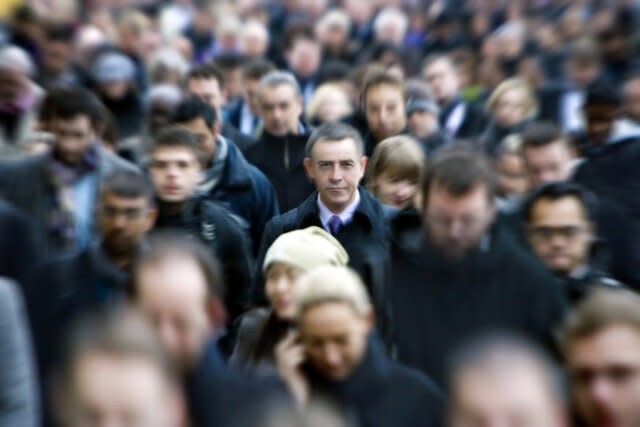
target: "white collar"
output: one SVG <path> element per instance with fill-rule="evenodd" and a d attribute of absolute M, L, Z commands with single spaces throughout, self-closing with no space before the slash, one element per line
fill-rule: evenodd
<path fill-rule="evenodd" d="M 328 225 L 330 218 L 336 215 L 340 218 L 343 225 L 351 222 L 354 214 L 359 204 L 360 200 L 360 195 L 358 190 L 356 190 L 355 198 L 341 213 L 335 214 L 329 210 L 329 208 L 321 201 L 319 193 L 317 199 L 317 203 L 319 210 L 319 214 L 320 220 L 322 224 L 325 229 L 329 230 Z"/>

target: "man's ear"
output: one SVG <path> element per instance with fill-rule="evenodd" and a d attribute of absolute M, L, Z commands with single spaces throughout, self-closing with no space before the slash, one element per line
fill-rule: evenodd
<path fill-rule="evenodd" d="M 376 320 L 375 316 L 375 312 L 372 308 L 365 316 L 365 320 L 367 325 L 367 331 L 370 332 L 374 329 Z"/>
<path fill-rule="evenodd" d="M 207 311 L 208 320 L 214 334 L 220 330 L 226 325 L 227 319 L 227 313 L 223 303 L 221 299 L 217 297 L 210 297 L 206 307 Z"/>
<path fill-rule="evenodd" d="M 213 125 L 211 130 L 213 134 L 215 137 L 219 136 L 220 132 L 220 122 L 218 119 Z"/>
<path fill-rule="evenodd" d="M 307 175 L 310 180 L 313 181 L 314 178 L 312 170 L 312 163 L 311 158 L 307 157 L 304 158 L 303 164 Z"/>
<path fill-rule="evenodd" d="M 360 164 L 363 175 L 366 173 L 366 168 L 369 160 L 367 156 L 362 156 L 360 160 Z"/>
<path fill-rule="evenodd" d="M 146 223 L 145 230 L 146 232 L 150 231 L 154 227 L 158 214 L 158 210 L 156 206 L 153 206 L 149 208 L 149 209 L 145 215 L 146 215 L 146 219 L 147 225 Z"/>

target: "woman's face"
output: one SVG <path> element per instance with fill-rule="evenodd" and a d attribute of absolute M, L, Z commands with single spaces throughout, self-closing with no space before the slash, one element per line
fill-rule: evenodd
<path fill-rule="evenodd" d="M 290 320 L 295 317 L 294 294 L 298 279 L 304 272 L 303 270 L 280 262 L 277 262 L 270 265 L 267 269 L 265 287 L 266 294 L 272 309 L 278 318 L 282 320 Z"/>
<path fill-rule="evenodd" d="M 385 172 L 377 178 L 375 182 L 376 194 L 381 203 L 391 206 L 399 210 L 403 210 L 409 207 L 416 196 L 418 189 L 418 180 L 414 180 L 387 172 Z"/>
<path fill-rule="evenodd" d="M 526 99 L 526 95 L 524 90 L 520 88 L 513 88 L 504 92 L 498 99 L 494 108 L 494 118 L 498 125 L 506 128 L 514 126 L 523 121 L 526 117 L 528 107 Z"/>
<path fill-rule="evenodd" d="M 339 120 L 349 113 L 350 106 L 346 95 L 337 91 L 333 91 L 328 93 L 319 110 L 318 115 L 322 123 L 326 123 Z"/>
<path fill-rule="evenodd" d="M 528 190 L 528 184 L 522 160 L 520 156 L 513 154 L 504 154 L 499 160 L 496 168 L 498 175 L 499 191 L 503 196 L 518 195 L 524 195 Z"/>

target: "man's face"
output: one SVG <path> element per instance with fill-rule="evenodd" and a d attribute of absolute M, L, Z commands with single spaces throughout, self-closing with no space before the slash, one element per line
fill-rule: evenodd
<path fill-rule="evenodd" d="M 188 81 L 187 89 L 188 95 L 197 96 L 213 108 L 220 114 L 223 105 L 226 101 L 226 96 L 219 84 L 218 80 L 213 78 L 209 79 L 201 78 L 193 78 Z"/>
<path fill-rule="evenodd" d="M 613 124 L 617 117 L 617 110 L 615 106 L 603 104 L 596 104 L 592 103 L 588 105 L 585 105 L 584 110 L 587 123 L 587 132 L 591 143 L 595 145 L 600 145 L 606 142 L 607 139 L 610 135 Z"/>
<path fill-rule="evenodd" d="M 620 324 L 610 326 L 589 336 L 577 339 L 568 346 L 566 358 L 571 382 L 572 395 L 577 412 L 589 427 L 611 426 L 616 427 L 634 427 L 640 425 L 640 331 L 629 326 Z"/>
<path fill-rule="evenodd" d="M 300 335 L 307 359 L 315 369 L 330 380 L 342 380 L 349 376 L 353 370 L 361 361 L 367 346 L 367 338 L 371 328 L 371 321 L 368 317 L 357 314 L 353 308 L 345 303 L 337 302 L 330 302 L 317 305 L 307 309 L 301 314 L 299 321 Z"/>
<path fill-rule="evenodd" d="M 460 258 L 471 249 L 477 247 L 493 221 L 495 214 L 495 205 L 490 200 L 484 185 L 478 185 L 470 192 L 460 196 L 452 195 L 436 181 L 431 185 L 425 211 L 425 222 L 427 233 L 432 244 L 440 250 L 446 256 L 452 258 Z"/>
<path fill-rule="evenodd" d="M 75 427 L 101 427 L 110 426 L 127 427 L 131 426 L 148 427 L 174 427 L 182 423 L 183 413 L 181 407 L 182 403 L 177 390 L 169 384 L 157 366 L 139 356 L 117 356 L 106 353 L 89 352 L 78 360 L 72 371 L 70 401 L 66 426 Z"/>
<path fill-rule="evenodd" d="M 183 257 L 170 259 L 165 258 L 158 262 L 142 265 L 135 274 L 135 284 L 138 304 L 151 320 L 163 344 L 183 370 L 188 370 L 199 358 L 205 344 L 214 332 L 208 313 L 208 291 L 207 280 L 201 269 L 194 260 Z"/>
<path fill-rule="evenodd" d="M 89 117 L 85 115 L 78 115 L 70 119 L 56 118 L 51 119 L 51 130 L 56 139 L 54 149 L 59 159 L 68 164 L 78 164 L 87 150 L 95 139 L 95 134 Z"/>
<path fill-rule="evenodd" d="M 244 99 L 248 106 L 252 114 L 257 115 L 259 114 L 259 104 L 257 94 L 257 88 L 260 80 L 247 79 L 244 83 Z"/>
<path fill-rule="evenodd" d="M 202 117 L 198 117 L 190 121 L 181 123 L 179 124 L 187 128 L 193 133 L 197 140 L 201 151 L 207 163 L 212 161 L 215 155 L 217 132 L 208 127 L 206 122 Z"/>
<path fill-rule="evenodd" d="M 298 38 L 293 44 L 289 51 L 285 52 L 285 56 L 289 67 L 297 77 L 304 79 L 311 77 L 319 69 L 321 58 L 321 49 L 319 43 L 316 41 L 303 38 Z"/>
<path fill-rule="evenodd" d="M 149 109 L 148 115 L 149 127 L 152 135 L 162 128 L 170 124 L 171 111 L 171 107 L 168 103 L 159 100 L 155 100 L 150 104 Z"/>
<path fill-rule="evenodd" d="M 446 60 L 437 60 L 424 68 L 422 74 L 424 79 L 430 86 L 437 101 L 441 105 L 446 105 L 457 96 L 459 89 L 458 80 L 455 68 Z"/>
<path fill-rule="evenodd" d="M 598 77 L 599 71 L 599 66 L 596 64 L 577 64 L 569 63 L 567 67 L 569 78 L 575 87 L 581 89 L 586 87 Z"/>
<path fill-rule="evenodd" d="M 156 215 L 155 209 L 151 208 L 147 199 L 143 197 L 128 198 L 119 196 L 109 191 L 104 191 L 101 195 L 97 217 L 97 221 L 103 246 L 108 254 L 131 254 L 136 252 L 148 231 L 153 227 Z"/>
<path fill-rule="evenodd" d="M 530 188 L 534 188 L 546 183 L 560 181 L 565 181 L 569 178 L 571 171 L 571 164 L 573 156 L 571 151 L 564 141 L 557 141 L 540 147 L 527 147 L 522 150 L 522 156 Z"/>
<path fill-rule="evenodd" d="M 263 121 L 265 130 L 276 137 L 283 137 L 290 133 L 298 134 L 298 121 L 302 111 L 302 98 L 297 95 L 294 88 L 286 84 L 270 87 L 264 87 L 258 95 L 258 99 L 260 107 L 260 115 Z"/>
<path fill-rule="evenodd" d="M 45 70 L 54 75 L 64 72 L 68 67 L 71 56 L 71 47 L 69 43 L 58 40 L 45 42 L 45 47 L 43 51 L 43 66 Z"/>
<path fill-rule="evenodd" d="M 162 202 L 176 203 L 183 202 L 193 195 L 202 178 L 202 174 L 200 164 L 194 152 L 190 148 L 184 147 L 158 147 L 153 151 L 149 168 L 151 179 L 157 196 Z"/>
<path fill-rule="evenodd" d="M 427 138 L 439 130 L 439 123 L 437 115 L 428 111 L 416 110 L 412 112 L 407 121 L 408 127 L 412 135 L 418 138 Z"/>
<path fill-rule="evenodd" d="M 624 103 L 625 115 L 635 121 L 640 123 L 640 79 L 637 78 L 630 81 L 625 85 L 624 90 Z"/>
<path fill-rule="evenodd" d="M 536 367 L 525 365 L 523 366 L 507 366 L 503 372 L 485 372 L 479 369 L 470 369 L 457 379 L 453 395 L 453 401 L 449 426 L 454 427 L 560 427 L 565 426 L 564 414 L 559 404 L 550 393 L 549 386 L 545 384 L 541 373 L 536 371 Z"/>
<path fill-rule="evenodd" d="M 584 209 L 580 201 L 574 197 L 566 197 L 557 200 L 541 199 L 534 204 L 531 214 L 531 220 L 527 227 L 527 233 L 530 244 L 538 256 L 552 271 L 563 276 L 568 276 L 577 268 L 588 263 L 589 252 L 593 238 L 593 227 L 585 217 Z"/>
<path fill-rule="evenodd" d="M 367 160 L 359 151 L 356 143 L 353 139 L 348 138 L 336 141 L 322 140 L 317 141 L 311 153 L 311 158 L 305 159 L 304 164 L 309 178 L 313 180 L 323 203 L 334 213 L 342 212 L 354 199 L 365 170 Z"/>
<path fill-rule="evenodd" d="M 382 85 L 373 86 L 368 89 L 365 98 L 365 108 L 366 116 L 370 131 L 376 138 L 379 141 L 402 132 L 406 126 L 406 111 L 403 94 L 401 89 L 388 84 L 380 84 Z"/>
<path fill-rule="evenodd" d="M 242 94 L 242 82 L 243 84 L 242 73 L 243 71 L 241 67 L 229 70 L 225 72 L 225 88 L 227 95 L 229 99 L 234 99 L 239 98 Z"/>
<path fill-rule="evenodd" d="M 28 79 L 23 73 L 9 69 L 0 69 L 0 101 L 11 106 L 17 106 L 20 97 L 27 85 Z"/>
<path fill-rule="evenodd" d="M 268 267 L 265 278 L 265 292 L 272 309 L 279 319 L 286 320 L 293 320 L 296 314 L 294 302 L 294 294 L 298 280 L 305 273 L 302 269 L 280 262 L 276 262 Z"/>

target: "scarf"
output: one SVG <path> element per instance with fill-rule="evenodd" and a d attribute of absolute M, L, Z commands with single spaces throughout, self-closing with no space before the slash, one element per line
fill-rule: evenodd
<path fill-rule="evenodd" d="M 206 175 L 202 183 L 198 186 L 198 190 L 207 194 L 213 191 L 219 182 L 225 167 L 229 149 L 227 141 L 221 136 L 218 136 L 216 143 L 216 152 L 210 168 L 206 171 Z"/>
<path fill-rule="evenodd" d="M 48 169 L 49 180 L 54 189 L 54 195 L 49 213 L 48 230 L 55 240 L 61 243 L 63 249 L 72 249 L 76 239 L 76 234 L 74 216 L 74 211 L 73 188 L 76 183 L 88 174 L 96 172 L 99 158 L 99 149 L 97 143 L 93 143 L 85 152 L 77 165 L 69 165 L 64 163 L 57 159 L 54 153 L 51 154 Z"/>

